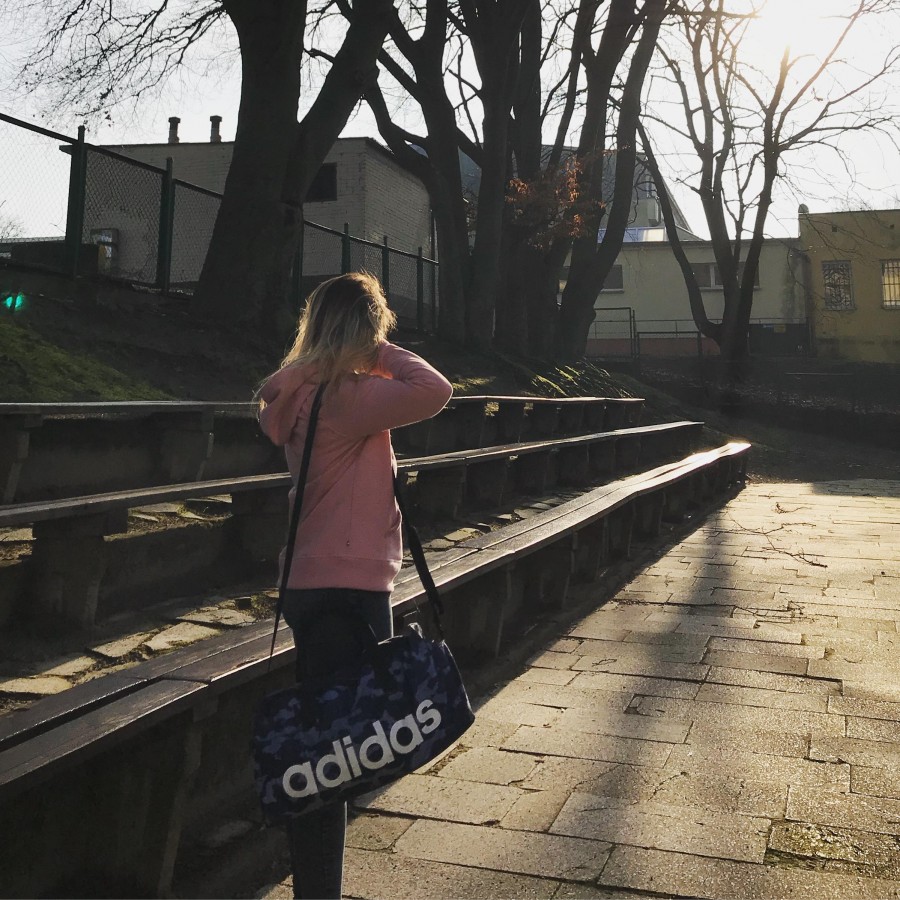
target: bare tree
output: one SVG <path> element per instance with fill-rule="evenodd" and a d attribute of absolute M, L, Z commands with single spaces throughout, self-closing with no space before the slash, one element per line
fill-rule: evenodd
<path fill-rule="evenodd" d="M 298 122 L 308 25 L 326 13 L 332 3 L 301 0 L 215 0 L 174 4 L 166 0 L 32 0 L 30 9 L 46 23 L 42 39 L 24 69 L 25 84 L 35 90 L 50 88 L 58 105 L 89 115 L 160 89 L 202 43 L 218 37 L 230 27 L 238 34 L 242 78 L 241 97 L 233 154 L 223 199 L 192 307 L 200 317 L 234 325 L 255 324 L 272 333 L 284 327 L 290 267 L 296 251 L 305 193 L 323 160 L 375 73 L 375 60 L 383 42 L 392 9 L 392 0 L 358 0 L 350 6 L 344 38 L 306 115 Z"/>
<path fill-rule="evenodd" d="M 3 200 L 0 204 L 0 241 L 22 237 L 22 229 L 20 221 L 13 216 L 6 214 L 2 211 L 7 202 Z"/>
<path fill-rule="evenodd" d="M 635 164 L 634 139 L 620 141 L 627 133 L 626 119 L 638 109 L 643 77 L 666 3 L 635 4 L 629 0 L 584 0 L 544 12 L 547 37 L 542 47 L 536 22 L 523 34 L 520 90 L 515 107 L 513 154 L 515 170 L 507 231 L 507 276 L 504 302 L 498 306 L 498 343 L 538 357 L 571 359 L 583 355 L 598 293 L 620 249 L 632 204 Z M 612 181 L 620 185 L 623 228 L 606 229 L 600 246 L 597 233 L 610 211 Z M 541 76 L 556 44 L 568 49 L 566 65 L 542 87 Z M 559 284 L 568 255 L 572 259 L 561 309 L 558 302 Z M 555 137 L 549 145 L 542 142 L 551 114 L 555 121 Z M 622 134 L 616 135 L 616 108 L 626 108 Z M 603 264 L 595 264 L 602 251 Z M 580 136 L 572 138 L 580 124 Z M 623 69 L 633 74 L 622 78 Z"/>
<path fill-rule="evenodd" d="M 620 151 L 617 169 L 624 217 L 631 209 L 634 157 L 633 119 L 639 106 L 643 78 L 667 0 L 505 0 L 501 2 L 430 0 L 423 5 L 407 4 L 399 10 L 390 29 L 390 42 L 379 58 L 385 78 L 366 94 L 382 135 L 399 160 L 427 184 L 435 211 L 441 264 L 441 332 L 449 338 L 545 358 L 561 350 L 566 357 L 583 352 L 596 295 L 620 248 L 625 227 L 608 229 L 602 265 L 595 264 L 597 236 L 606 202 L 602 186 L 610 152 Z M 417 135 L 397 125 L 390 102 L 391 86 L 418 104 L 426 133 Z M 468 217 L 460 170 L 460 151 L 479 165 L 480 177 L 474 217 Z M 611 99 L 621 89 L 616 77 L 623 60 L 631 49 L 630 76 L 624 79 L 620 132 L 613 137 Z M 574 241 L 581 247 L 560 316 L 557 298 L 562 267 Z M 552 115 L 556 121 L 556 136 L 549 149 L 542 138 Z M 569 144 L 579 124 L 582 132 L 574 150 Z"/>
<path fill-rule="evenodd" d="M 366 98 L 375 115 L 381 135 L 402 165 L 422 179 L 429 191 L 436 220 L 440 266 L 441 303 L 439 329 L 443 337 L 481 347 L 491 346 L 495 300 L 501 285 L 501 241 L 507 177 L 510 113 L 516 90 L 519 38 L 525 11 L 534 0 L 428 0 L 423 4 L 408 3 L 394 15 L 389 31 L 390 43 L 378 57 L 385 77 L 367 91 Z M 418 106 L 425 133 L 415 134 L 396 124 L 388 100 L 388 79 Z M 461 168 L 460 150 L 477 163 L 481 170 L 472 247 Z M 463 93 L 472 89 L 478 96 L 480 122 L 475 122 L 466 103 L 456 103 L 447 73 L 457 59 L 457 83 Z M 470 58 L 481 82 L 479 86 L 470 85 L 463 73 L 462 57 Z M 461 117 L 472 127 L 468 134 L 460 124 Z"/>
<path fill-rule="evenodd" d="M 871 92 L 896 67 L 900 54 L 895 47 L 866 70 L 840 59 L 850 34 L 867 20 L 896 9 L 895 0 L 853 0 L 832 43 L 814 60 L 785 50 L 773 76 L 759 69 L 742 56 L 742 43 L 762 4 L 737 0 L 690 0 L 681 4 L 676 19 L 680 41 L 661 48 L 666 84 L 678 93 L 681 123 L 674 116 L 648 115 L 645 125 L 655 125 L 652 135 L 642 129 L 642 143 L 658 186 L 667 233 L 683 273 L 694 320 L 700 332 L 718 343 L 724 365 L 724 388 L 743 377 L 748 359 L 747 342 L 755 282 L 776 182 L 788 176 L 787 157 L 805 149 L 840 151 L 839 139 L 849 132 L 888 132 L 894 128 L 894 111 Z M 674 135 L 686 139 L 698 167 L 683 181 L 697 193 L 703 208 L 725 298 L 721 323 L 709 320 L 698 282 L 681 246 L 672 207 L 662 180 L 654 148 Z"/>

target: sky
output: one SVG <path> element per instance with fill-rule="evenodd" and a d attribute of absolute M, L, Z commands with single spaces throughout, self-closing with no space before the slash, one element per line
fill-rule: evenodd
<path fill-rule="evenodd" d="M 797 157 L 791 163 L 791 185 L 780 186 L 767 229 L 769 236 L 782 237 L 797 234 L 797 204 L 806 203 L 813 212 L 863 207 L 880 208 L 900 206 L 900 188 L 893 173 L 900 171 L 900 153 L 891 140 L 869 135 L 843 139 L 844 159 L 826 151 Z M 143 100 L 135 109 L 115 109 L 111 121 L 96 120 L 87 122 L 88 141 L 104 144 L 166 141 L 169 116 L 179 116 L 181 141 L 208 141 L 211 115 L 222 115 L 222 140 L 233 139 L 239 102 L 240 74 L 235 45 L 225 38 L 213 58 L 169 81 L 162 93 Z M 65 200 L 66 161 L 53 143 L 40 137 L 11 141 L 12 127 L 0 123 L 0 235 L 4 214 L 22 222 L 41 222 L 26 229 L 30 233 L 59 229 Z M 855 0 L 771 0 L 746 41 L 747 55 L 763 72 L 775 69 L 787 43 L 793 53 L 813 57 L 830 43 L 838 24 L 832 15 L 855 6 Z M 73 135 L 79 123 L 64 114 L 48 118 L 39 98 L 23 96 L 15 77 L 19 61 L 28 53 L 33 36 L 0 5 L 0 111 Z M 670 134 L 657 134 L 657 147 L 675 197 L 696 233 L 706 236 L 702 210 L 694 194 L 678 181 L 690 171 L 691 158 Z M 863 30 L 844 50 L 848 66 L 841 71 L 843 79 L 890 50 L 890 32 L 880 27 Z M 344 136 L 378 136 L 372 115 L 360 106 L 343 131 Z M 417 131 L 420 126 L 411 110 L 398 112 L 402 122 Z M 661 109 L 673 97 L 662 89 Z"/>

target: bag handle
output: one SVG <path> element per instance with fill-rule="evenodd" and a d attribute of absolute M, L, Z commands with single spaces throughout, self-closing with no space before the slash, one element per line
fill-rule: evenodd
<path fill-rule="evenodd" d="M 322 382 L 316 392 L 310 413 L 300 470 L 297 481 L 286 545 L 285 556 L 276 607 L 276 613 L 269 659 L 269 669 L 273 658 L 278 628 L 283 609 L 285 593 L 287 589 L 303 498 L 309 469 L 312 447 L 318 422 L 318 418 L 325 386 Z"/>

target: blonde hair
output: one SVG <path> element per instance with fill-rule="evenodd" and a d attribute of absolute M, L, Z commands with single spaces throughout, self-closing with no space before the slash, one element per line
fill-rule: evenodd
<path fill-rule="evenodd" d="M 373 275 L 364 271 L 341 275 L 325 281 L 313 290 L 300 317 L 296 337 L 280 367 L 304 364 L 314 365 L 322 382 L 338 381 L 348 374 L 370 372 L 376 364 L 380 347 L 396 323 L 396 316 L 389 308 L 380 281 Z"/>

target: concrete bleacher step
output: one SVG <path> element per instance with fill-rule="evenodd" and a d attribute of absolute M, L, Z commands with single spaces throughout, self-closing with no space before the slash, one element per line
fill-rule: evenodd
<path fill-rule="evenodd" d="M 197 829 L 219 810 L 253 804 L 247 754 L 236 735 L 248 734 L 250 716 L 261 694 L 289 683 L 293 674 L 293 651 L 288 631 L 282 631 L 270 669 L 268 623 L 261 623 L 117 673 L 111 690 L 99 679 L 0 720 L 0 832 L 10 837 L 0 845 L 0 871 L 4 871 L 6 890 L 18 896 L 60 895 L 65 886 L 84 878 L 130 896 L 168 894 L 180 848 L 186 852 Z M 663 519 L 681 517 L 686 509 L 701 511 L 743 484 L 748 444 L 731 444 L 665 464 L 595 489 L 489 535 L 465 540 L 434 566 L 435 580 L 442 589 L 447 610 L 445 625 L 452 648 L 460 657 L 490 655 L 516 638 L 524 621 L 566 604 L 574 582 L 592 583 L 615 559 L 629 556 L 633 534 L 657 540 Z M 393 600 L 397 625 L 412 617 L 422 590 L 404 575 Z"/>
<path fill-rule="evenodd" d="M 224 584 L 270 571 L 283 539 L 285 489 L 290 485 L 287 474 L 271 473 L 234 478 L 155 486 L 0 507 L 0 527 L 14 529 L 31 524 L 34 541 L 19 540 L 32 549 L 31 559 L 20 558 L 17 565 L 0 566 L 0 622 L 27 608 L 28 615 L 85 629 L 125 608 L 157 598 L 198 590 L 218 576 Z M 508 506 L 517 496 L 540 494 L 555 488 L 586 487 L 686 451 L 697 439 L 703 424 L 685 421 L 644 426 L 403 459 L 397 465 L 411 502 L 423 519 L 456 520 L 484 509 Z M 148 527 L 142 507 L 189 502 L 219 506 L 205 515 L 192 514 L 199 526 L 191 531 L 179 520 L 180 532 Z M 219 527 L 199 527 L 230 507 L 231 515 Z"/>

